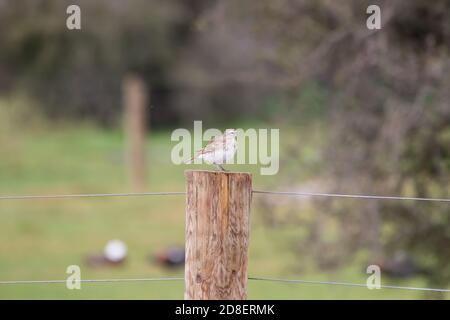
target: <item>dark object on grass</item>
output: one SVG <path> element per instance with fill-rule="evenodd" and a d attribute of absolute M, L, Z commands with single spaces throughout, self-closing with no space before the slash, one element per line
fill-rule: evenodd
<path fill-rule="evenodd" d="M 181 247 L 170 247 L 155 254 L 154 259 L 156 263 L 165 267 L 171 267 L 171 268 L 184 266 L 185 260 L 185 249 Z"/>

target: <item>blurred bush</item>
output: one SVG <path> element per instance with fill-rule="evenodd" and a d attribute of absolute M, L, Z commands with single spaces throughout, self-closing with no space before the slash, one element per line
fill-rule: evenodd
<path fill-rule="evenodd" d="M 259 84 L 246 83 L 242 84 L 236 80 L 236 73 L 243 67 L 252 72 L 249 63 L 255 60 L 256 45 L 248 40 L 253 35 L 247 32 L 246 38 L 242 38 L 240 27 L 223 31 L 222 27 L 228 28 L 231 24 L 220 21 L 205 22 L 210 12 L 214 12 L 215 2 L 199 0 L 182 1 L 178 0 L 160 1 L 133 0 L 128 2 L 104 0 L 93 1 L 83 0 L 75 1 L 41 0 L 7 1 L 1 0 L 0 5 L 0 91 L 4 94 L 19 88 L 31 92 L 38 102 L 38 106 L 50 117 L 83 118 L 95 119 L 104 124 L 114 124 L 120 114 L 121 94 L 120 89 L 122 79 L 127 72 L 139 73 L 147 81 L 151 95 L 152 119 L 153 125 L 172 124 L 182 121 L 187 123 L 194 119 L 202 118 L 216 122 L 255 112 L 263 94 L 268 90 Z M 82 30 L 69 31 L 66 27 L 66 9 L 69 4 L 78 4 L 81 8 Z"/>
<path fill-rule="evenodd" d="M 189 33 L 189 23 L 195 14 L 195 10 L 179 1 L 151 1 L 135 0 L 127 2 L 119 1 L 85 1 L 26 0 L 22 1 L 0 1 L 0 86 L 3 92 L 9 92 L 17 87 L 28 89 L 40 102 L 39 106 L 51 117 L 87 117 L 96 119 L 103 123 L 111 123 L 118 115 L 120 108 L 120 86 L 123 75 L 128 72 L 140 72 L 158 93 L 155 98 L 165 99 L 165 94 L 158 92 L 167 88 L 166 78 L 169 68 L 178 55 L 185 39 Z M 76 3 L 81 7 L 82 31 L 69 31 L 66 27 L 66 6 Z M 165 110 L 156 110 L 163 119 Z"/>

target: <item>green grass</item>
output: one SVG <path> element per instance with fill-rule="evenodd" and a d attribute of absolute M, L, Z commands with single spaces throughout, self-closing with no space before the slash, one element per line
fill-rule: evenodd
<path fill-rule="evenodd" d="M 173 244 L 184 245 L 184 196 L 154 196 L 137 198 L 72 199 L 42 200 L 0 201 L 0 280 L 23 280 L 66 279 L 66 267 L 73 264 L 81 266 L 83 279 L 157 277 L 183 277 L 183 270 L 172 271 L 161 268 L 149 261 L 149 255 L 160 249 Z M 59 125 L 49 129 L 19 130 L 2 130 L 0 166 L 0 191 L 1 195 L 129 192 L 130 188 L 127 181 L 123 155 L 124 139 L 119 132 L 98 129 L 88 125 L 76 127 Z M 315 280 L 330 280 L 365 283 L 366 275 L 356 266 L 326 274 L 318 271 L 297 271 L 297 266 L 309 263 L 293 252 L 290 243 L 300 231 L 300 226 L 272 229 L 262 224 L 256 205 L 252 213 L 252 227 L 249 264 L 249 274 L 253 276 L 296 278 Z M 104 283 L 82 284 L 82 290 L 69 290 L 62 284 L 0 285 L 0 299 L 183 299 L 183 282 L 140 282 L 136 283 Z M 410 299 L 423 297 L 420 293 L 394 290 L 369 290 L 365 288 L 260 282 L 250 281 L 249 286 L 249 299 Z M 184 166 L 173 166 L 170 161 L 171 144 L 169 131 L 161 131 L 148 136 L 148 163 L 149 177 L 147 189 L 151 191 L 184 191 Z M 122 268 L 92 269 L 83 264 L 86 253 L 100 252 L 107 241 L 116 238 L 121 239 L 127 243 L 129 251 L 128 261 Z M 254 186 L 276 185 L 277 176 L 260 177 L 256 167 L 236 167 L 235 169 L 251 170 L 255 175 Z M 419 278 L 401 285 L 424 285 Z M 313 152 L 307 147 L 309 158 L 314 159 Z"/>

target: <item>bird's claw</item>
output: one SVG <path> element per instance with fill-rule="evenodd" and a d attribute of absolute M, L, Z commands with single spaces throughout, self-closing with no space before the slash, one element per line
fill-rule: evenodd
<path fill-rule="evenodd" d="M 216 167 L 221 171 L 226 172 L 229 170 L 227 170 L 221 165 L 217 164 Z"/>

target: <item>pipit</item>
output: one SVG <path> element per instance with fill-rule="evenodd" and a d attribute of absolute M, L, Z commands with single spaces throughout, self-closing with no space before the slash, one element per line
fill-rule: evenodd
<path fill-rule="evenodd" d="M 206 146 L 202 149 L 197 151 L 194 157 L 187 161 L 186 162 L 187 164 L 191 163 L 196 159 L 200 159 L 204 160 L 208 164 L 215 165 L 218 170 L 227 171 L 222 165 L 226 163 L 231 160 L 234 156 L 236 152 L 237 144 L 236 140 L 237 134 L 235 129 L 226 129 L 225 133 L 221 135 L 216 136 L 208 142 Z"/>

